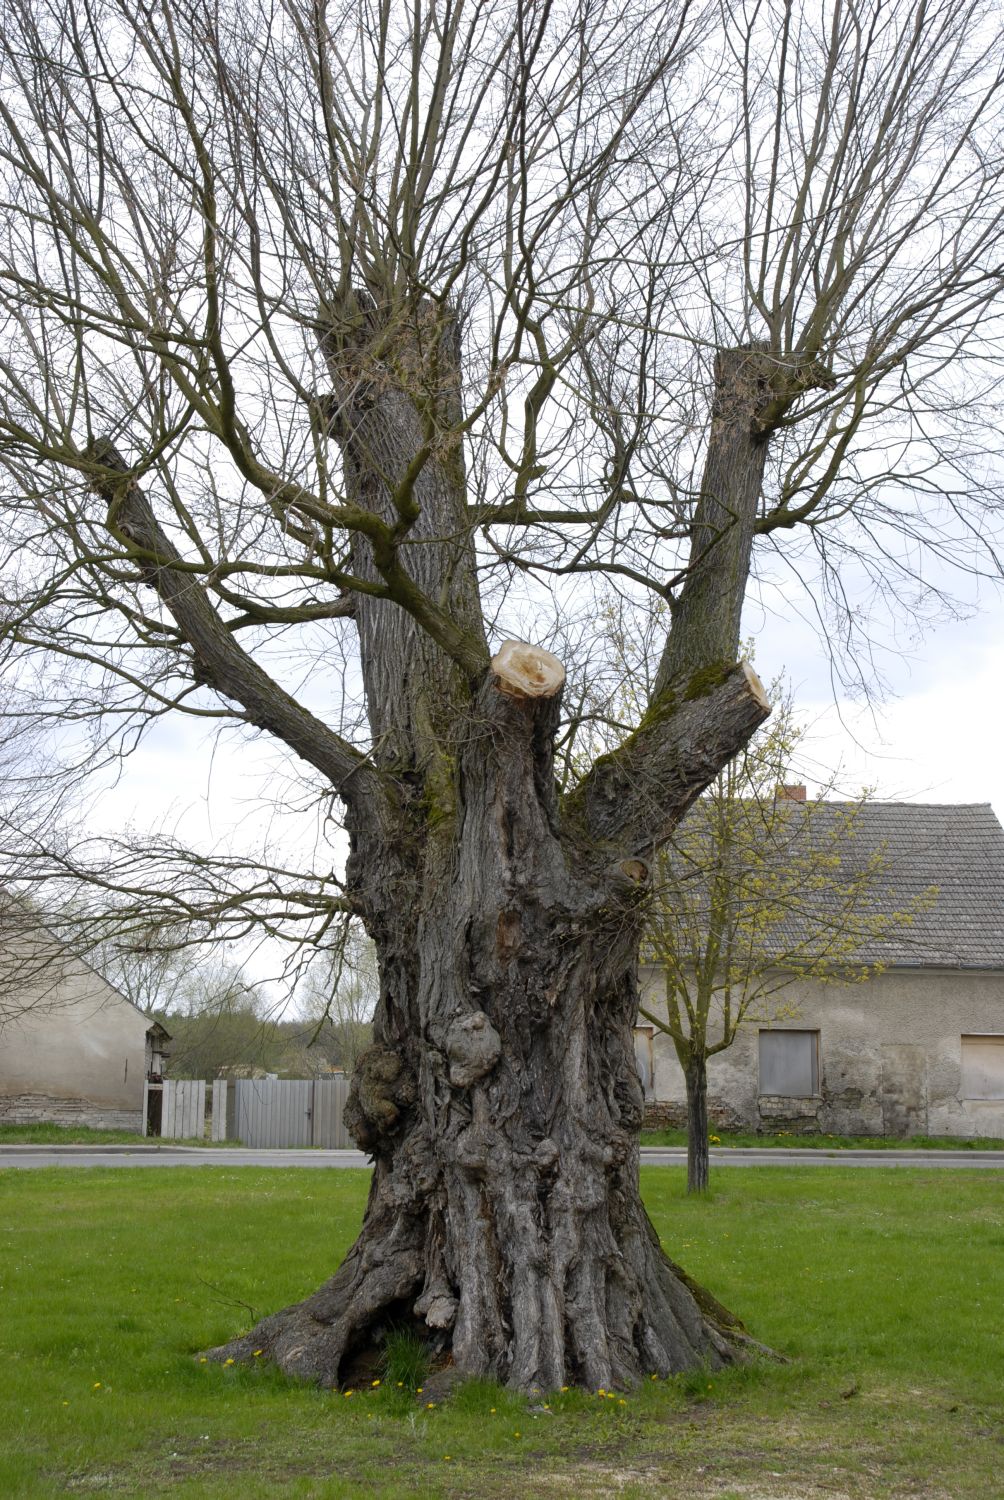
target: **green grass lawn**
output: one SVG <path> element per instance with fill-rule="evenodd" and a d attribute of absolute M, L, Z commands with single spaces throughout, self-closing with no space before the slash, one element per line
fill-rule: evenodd
<path fill-rule="evenodd" d="M 1004 1187 L 997 1173 L 897 1170 L 720 1169 L 707 1199 L 686 1200 L 681 1170 L 652 1168 L 642 1174 L 645 1197 L 668 1250 L 791 1362 L 646 1384 L 623 1398 L 559 1392 L 542 1411 L 494 1387 L 478 1385 L 435 1407 L 386 1385 L 345 1395 L 289 1385 L 270 1370 L 200 1365 L 192 1354 L 314 1288 L 344 1253 L 363 1211 L 367 1173 L 225 1168 L 0 1172 L 0 1495 L 224 1496 L 399 1497 L 685 1497 L 689 1500 L 988 1500 L 1004 1495 Z"/>
<path fill-rule="evenodd" d="M 50 1123 L 39 1123 L 31 1125 L 0 1125 L 0 1145 L 86 1145 L 95 1146 L 115 1144 L 154 1146 L 189 1146 L 210 1145 L 214 1148 L 241 1145 L 238 1141 L 213 1142 L 191 1138 L 145 1137 L 137 1133 L 123 1130 L 104 1130 L 81 1126 L 63 1126 Z"/>
<path fill-rule="evenodd" d="M 713 1132 L 710 1138 L 713 1144 L 724 1148 L 773 1147 L 793 1149 L 816 1149 L 827 1150 L 850 1149 L 885 1150 L 907 1149 L 948 1150 L 1004 1150 L 1004 1140 L 997 1138 L 963 1138 L 940 1136 L 884 1137 L 819 1134 L 735 1132 L 722 1130 Z M 687 1147 L 687 1132 L 681 1128 L 642 1132 L 641 1139 L 642 1146 L 664 1146 Z"/>
<path fill-rule="evenodd" d="M 750 1132 L 721 1132 L 713 1134 L 714 1144 L 726 1147 L 778 1147 L 824 1149 L 889 1149 L 1004 1150 L 1004 1140 L 922 1136 L 903 1138 L 838 1136 L 821 1134 L 807 1135 L 788 1133 L 761 1135 Z M 105 1130 L 41 1123 L 23 1126 L 0 1124 L 0 1145 L 31 1144 L 82 1145 L 123 1144 L 162 1145 L 204 1145 L 236 1147 L 242 1143 L 233 1140 L 216 1142 L 147 1137 L 125 1131 Z M 685 1130 L 668 1129 L 642 1133 L 641 1145 L 686 1147 L 687 1139 Z"/>

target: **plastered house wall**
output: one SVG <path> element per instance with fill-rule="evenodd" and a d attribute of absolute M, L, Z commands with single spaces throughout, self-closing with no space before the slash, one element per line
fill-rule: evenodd
<path fill-rule="evenodd" d="M 0 1031 L 0 1121 L 22 1124 L 42 1121 L 141 1130 L 149 1019 L 82 962 L 54 949 L 48 964 L 41 961 L 41 944 L 29 951 L 21 944 L 19 953 L 5 953 L 0 969 L 7 994 L 6 1019 Z"/>
<path fill-rule="evenodd" d="M 731 1047 L 708 1062 L 709 1117 L 714 1124 L 756 1130 L 822 1131 L 836 1134 L 1004 1136 L 1004 1099 L 967 1099 L 963 1087 L 962 1036 L 1004 1035 L 1004 972 L 894 968 L 856 985 L 801 983 L 790 985 L 769 1003 L 774 1013 L 783 1007 L 784 1019 L 754 1020 L 744 1025 Z M 786 1098 L 760 1095 L 757 1033 L 764 1028 L 818 1031 L 818 1091 L 814 1097 Z M 670 1038 L 655 1032 L 653 1097 L 668 1108 L 665 1118 L 684 1121 L 685 1082 Z M 648 968 L 642 970 L 643 1005 L 657 1014 L 666 1014 L 662 973 Z"/>

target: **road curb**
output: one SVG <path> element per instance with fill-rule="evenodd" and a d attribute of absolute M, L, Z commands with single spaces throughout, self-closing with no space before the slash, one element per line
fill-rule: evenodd
<path fill-rule="evenodd" d="M 709 1160 L 722 1167 L 731 1164 L 835 1164 L 971 1166 L 1004 1166 L 1004 1151 L 879 1149 L 770 1147 L 712 1148 Z M 236 1167 L 251 1149 L 233 1145 L 170 1145 L 0 1144 L 0 1154 L 17 1158 L 39 1155 L 62 1157 L 71 1163 L 76 1157 L 93 1156 L 154 1158 L 161 1154 L 232 1164 Z M 254 1154 L 266 1162 L 309 1160 L 316 1162 L 352 1160 L 355 1164 L 361 1153 L 351 1147 L 343 1150 L 287 1147 L 254 1149 Z M 641 1164 L 685 1164 L 688 1155 L 684 1146 L 647 1146 L 639 1148 Z"/>

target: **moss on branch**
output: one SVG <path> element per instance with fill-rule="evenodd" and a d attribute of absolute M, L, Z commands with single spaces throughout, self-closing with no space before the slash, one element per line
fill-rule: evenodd
<path fill-rule="evenodd" d="M 756 676 L 740 664 L 715 660 L 666 685 L 653 699 L 635 730 L 614 750 L 598 758 L 587 776 L 564 801 L 565 828 L 574 837 L 579 828 L 593 841 L 624 840 L 621 856 L 641 855 L 658 844 L 715 773 L 748 738 L 770 709 Z"/>

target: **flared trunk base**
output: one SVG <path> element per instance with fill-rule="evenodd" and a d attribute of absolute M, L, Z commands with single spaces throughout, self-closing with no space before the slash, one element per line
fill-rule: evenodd
<path fill-rule="evenodd" d="M 421 1207 L 414 1194 L 413 1159 L 406 1169 L 378 1163 L 362 1232 L 339 1271 L 309 1298 L 263 1319 L 250 1331 L 206 1354 L 216 1361 L 273 1362 L 289 1376 L 329 1387 L 356 1385 L 364 1375 L 377 1378 L 386 1337 L 407 1328 L 426 1340 L 432 1370 L 449 1366 L 453 1377 L 493 1378 L 515 1389 L 538 1393 L 573 1384 L 587 1389 L 630 1389 L 645 1378 L 720 1367 L 759 1349 L 732 1315 L 666 1256 L 630 1179 L 637 1174 L 627 1162 L 607 1176 L 611 1192 L 592 1205 L 569 1200 L 569 1182 L 576 1174 L 564 1163 L 541 1196 L 539 1178 L 532 1183 L 539 1217 L 526 1220 L 524 1242 L 513 1242 L 511 1204 L 491 1203 L 500 1186 L 467 1177 L 446 1186 L 446 1173 Z M 586 1163 L 583 1183 L 596 1166 Z"/>

